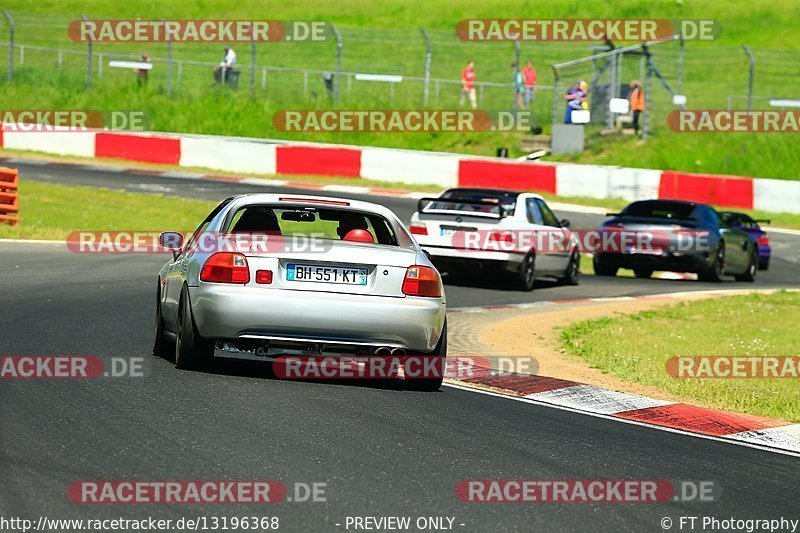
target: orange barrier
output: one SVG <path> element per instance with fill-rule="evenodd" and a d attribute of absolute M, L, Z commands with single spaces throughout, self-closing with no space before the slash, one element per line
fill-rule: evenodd
<path fill-rule="evenodd" d="M 0 223 L 8 223 L 15 226 L 19 222 L 18 211 L 18 169 L 6 168 L 0 167 Z"/>

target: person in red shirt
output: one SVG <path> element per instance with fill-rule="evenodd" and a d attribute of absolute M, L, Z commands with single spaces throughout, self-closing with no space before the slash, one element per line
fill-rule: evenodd
<path fill-rule="evenodd" d="M 524 79 L 524 102 L 526 107 L 530 106 L 534 99 L 535 93 L 535 88 L 537 81 L 537 76 L 536 71 L 533 67 L 531 61 L 528 61 L 526 65 L 522 70 L 522 74 Z"/>
<path fill-rule="evenodd" d="M 465 69 L 462 70 L 461 75 L 461 81 L 462 87 L 459 105 L 463 105 L 465 101 L 465 97 L 469 98 L 473 110 L 477 108 L 477 103 L 476 92 L 474 86 L 475 80 L 474 61 L 469 61 Z"/>

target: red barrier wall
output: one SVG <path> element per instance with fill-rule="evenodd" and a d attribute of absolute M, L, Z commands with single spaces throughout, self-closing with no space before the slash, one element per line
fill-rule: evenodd
<path fill-rule="evenodd" d="M 324 148 L 301 146 L 277 146 L 276 151 L 276 170 L 278 174 L 301 174 L 345 176 L 359 178 L 361 169 L 361 149 L 333 148 Z"/>
<path fill-rule="evenodd" d="M 551 193 L 556 193 L 556 167 L 548 165 L 539 165 L 528 163 L 507 163 L 490 161 L 462 160 L 459 163 L 458 186 L 493 187 L 520 190 L 532 190 Z"/>
<path fill-rule="evenodd" d="M 753 179 L 728 176 L 692 174 L 670 171 L 664 171 L 661 176 L 659 191 L 659 198 L 671 198 L 706 203 L 721 206 L 753 209 Z"/>
<path fill-rule="evenodd" d="M 95 141 L 95 157 L 119 158 L 136 161 L 176 165 L 180 163 L 181 147 L 181 140 L 177 138 L 145 136 L 109 133 L 97 133 Z"/>

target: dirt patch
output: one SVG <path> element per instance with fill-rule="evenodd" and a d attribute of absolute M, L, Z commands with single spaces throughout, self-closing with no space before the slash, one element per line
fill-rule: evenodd
<path fill-rule="evenodd" d="M 678 297 L 650 298 L 604 302 L 561 304 L 555 309 L 548 307 L 533 311 L 527 310 L 516 312 L 512 318 L 488 321 L 481 332 L 481 341 L 498 353 L 535 357 L 539 364 L 538 375 L 560 378 L 665 400 L 678 401 L 678 398 L 656 387 L 627 382 L 589 366 L 581 359 L 567 352 L 563 347 L 561 331 L 573 322 L 630 314 L 668 305 L 676 305 L 679 301 L 700 299 L 720 296 L 720 294 L 683 294 Z"/>

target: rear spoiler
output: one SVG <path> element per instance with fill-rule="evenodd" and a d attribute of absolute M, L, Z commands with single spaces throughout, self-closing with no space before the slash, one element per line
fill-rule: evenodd
<path fill-rule="evenodd" d="M 419 199 L 417 209 L 418 213 L 435 214 L 454 214 L 456 213 L 468 216 L 501 219 L 509 216 L 508 212 L 499 201 L 455 199 L 435 198 L 426 197 Z M 426 206 L 434 202 L 466 205 L 485 206 L 489 206 L 495 208 L 497 212 L 486 212 L 466 211 L 454 209 L 426 209 Z"/>

